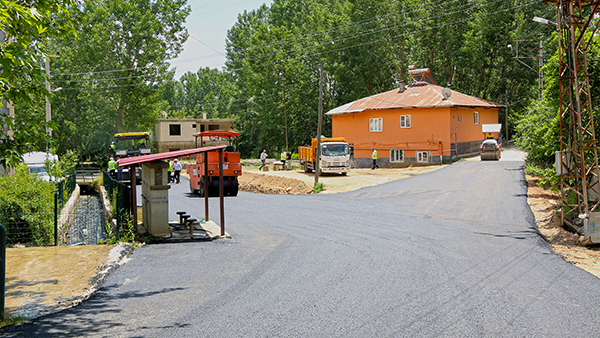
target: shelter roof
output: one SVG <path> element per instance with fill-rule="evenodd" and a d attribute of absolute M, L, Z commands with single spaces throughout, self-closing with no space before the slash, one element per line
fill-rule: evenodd
<path fill-rule="evenodd" d="M 396 89 L 366 97 L 346 104 L 333 109 L 325 114 L 330 115 L 357 113 L 369 110 L 403 109 L 420 108 L 451 108 L 456 107 L 479 108 L 505 108 L 505 106 L 448 89 L 451 95 L 446 99 L 442 92 L 445 88 L 440 86 L 424 82 L 418 82 L 408 87 L 403 91 Z"/>
<path fill-rule="evenodd" d="M 226 148 L 226 145 L 218 145 L 220 146 L 215 146 L 183 150 L 168 152 L 147 155 L 124 158 L 119 160 L 119 166 L 125 166 L 155 161 L 183 156 L 191 155 L 203 152 L 214 151 Z"/>

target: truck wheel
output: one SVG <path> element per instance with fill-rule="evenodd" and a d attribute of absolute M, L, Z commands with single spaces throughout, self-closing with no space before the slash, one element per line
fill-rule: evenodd
<path fill-rule="evenodd" d="M 347 172 L 342 172 L 341 174 L 342 176 L 346 176 L 347 174 Z"/>
<path fill-rule="evenodd" d="M 204 197 L 205 196 L 204 191 L 205 191 L 204 184 L 204 177 L 202 177 L 199 184 L 199 193 L 200 197 Z"/>
<path fill-rule="evenodd" d="M 193 194 L 197 194 L 197 191 L 196 190 L 192 188 L 192 183 L 190 179 L 190 192 Z"/>

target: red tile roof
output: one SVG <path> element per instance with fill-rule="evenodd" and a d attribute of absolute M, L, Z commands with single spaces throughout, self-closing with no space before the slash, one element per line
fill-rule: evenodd
<path fill-rule="evenodd" d="M 357 100 L 333 109 L 325 114 L 330 115 L 356 113 L 368 110 L 401 109 L 416 108 L 442 108 L 446 107 L 450 108 L 455 107 L 484 108 L 505 108 L 505 106 L 458 92 L 450 89 L 451 96 L 446 100 L 442 93 L 444 87 L 423 82 L 419 82 L 408 87 L 402 92 L 398 89 L 396 89 Z"/>

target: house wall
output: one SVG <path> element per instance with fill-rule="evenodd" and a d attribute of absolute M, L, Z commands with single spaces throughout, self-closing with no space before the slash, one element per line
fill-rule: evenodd
<path fill-rule="evenodd" d="M 354 145 L 355 167 L 370 167 L 372 163 L 371 158 L 372 147 L 378 150 L 378 164 L 383 167 L 399 167 L 411 165 L 417 165 L 441 162 L 441 156 L 450 157 L 450 136 L 448 132 L 450 128 L 449 108 L 417 108 L 413 109 L 398 109 L 367 111 L 359 113 L 349 114 L 332 115 L 332 137 L 346 137 L 349 143 Z M 381 118 L 383 122 L 383 128 L 381 132 L 370 132 L 370 119 Z M 390 161 L 390 152 L 393 149 L 403 150 L 404 161 L 394 163 Z M 410 128 L 401 128 L 400 121 L 402 116 L 410 115 Z M 417 162 L 417 152 L 428 152 L 429 156 L 427 162 Z"/>
<path fill-rule="evenodd" d="M 358 113 L 332 115 L 332 137 L 346 137 L 349 143 L 354 144 L 354 158 L 356 167 L 368 167 L 372 166 L 371 153 L 374 147 L 378 152 L 378 164 L 382 167 L 401 167 L 411 165 L 425 165 L 449 160 L 458 154 L 468 154 L 478 151 L 483 137 L 480 124 L 497 123 L 497 109 L 432 108 L 413 108 L 411 109 L 370 110 Z M 383 122 L 382 132 L 371 132 L 369 120 L 375 118 L 381 118 Z M 391 162 L 391 152 L 395 149 L 402 150 L 404 157 L 401 162 Z M 401 128 L 400 123 L 401 115 L 410 115 L 410 128 Z M 419 161 L 419 153 L 428 152 L 428 157 L 426 162 Z M 479 121 L 475 125 L 474 112 L 479 112 Z M 461 114 L 461 122 L 458 122 L 458 114 Z"/>
<path fill-rule="evenodd" d="M 192 135 L 196 133 L 207 130 L 229 130 L 234 128 L 235 119 L 160 119 L 155 126 L 152 136 L 154 145 L 158 153 L 178 150 L 191 149 L 196 147 L 195 137 Z M 227 144 L 227 141 L 220 140 L 205 140 L 204 145 L 198 143 L 197 147 L 205 146 L 209 146 Z M 178 128 L 180 132 L 180 135 L 173 134 Z"/>
<path fill-rule="evenodd" d="M 473 154 L 478 153 L 482 140 L 486 138 L 482 132 L 482 124 L 498 124 L 498 109 L 483 109 L 461 108 L 453 108 L 451 111 L 451 123 L 450 134 L 452 142 L 452 156 Z M 479 116 L 479 123 L 475 124 L 474 117 L 476 111 Z M 460 123 L 459 121 L 460 114 Z"/>

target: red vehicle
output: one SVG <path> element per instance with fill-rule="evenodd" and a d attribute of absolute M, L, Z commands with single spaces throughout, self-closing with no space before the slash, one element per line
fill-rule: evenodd
<path fill-rule="evenodd" d="M 199 194 L 204 197 L 205 185 L 208 185 L 208 197 L 214 197 L 219 196 L 219 152 L 209 152 L 207 153 L 200 153 L 196 155 L 196 164 L 187 166 L 187 172 L 190 178 L 190 191 L 195 194 Z M 223 152 L 223 172 L 224 196 L 237 196 L 238 190 L 238 176 L 242 174 L 242 168 L 240 160 L 240 153 L 234 151 L 230 144 Z M 198 137 L 228 137 L 231 145 L 231 138 L 239 136 L 239 132 L 224 130 L 209 130 L 192 135 Z M 208 162 L 208 170 L 205 183 L 205 161 Z"/>

